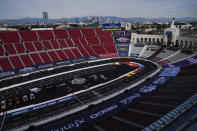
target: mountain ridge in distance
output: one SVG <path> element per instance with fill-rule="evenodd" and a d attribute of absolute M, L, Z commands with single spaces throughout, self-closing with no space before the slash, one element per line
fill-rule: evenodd
<path fill-rule="evenodd" d="M 135 22 L 171 22 L 172 20 L 173 19 L 169 17 L 157 18 L 153 18 L 137 17 L 132 17 L 128 18 L 113 16 L 103 16 L 104 20 L 110 19 L 110 21 L 118 21 Z M 45 22 L 45 20 L 41 18 L 37 18 L 25 17 L 26 18 L 16 19 L 0 19 L 0 24 L 32 24 L 41 23 Z M 96 16 L 87 16 L 83 17 L 78 17 L 66 18 L 52 19 L 48 19 L 47 22 L 50 23 L 65 22 L 63 21 L 71 22 L 75 22 L 77 18 L 77 20 L 83 19 L 87 19 L 88 17 L 92 17 L 96 18 Z M 175 18 L 175 21 L 180 22 L 193 22 L 193 21 L 197 22 L 197 18 L 189 17 L 185 17 L 183 18 Z"/>

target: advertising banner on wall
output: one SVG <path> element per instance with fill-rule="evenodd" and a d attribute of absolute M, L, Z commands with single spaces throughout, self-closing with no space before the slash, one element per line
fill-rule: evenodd
<path fill-rule="evenodd" d="M 130 44 L 116 44 L 116 46 L 118 53 L 120 57 L 127 57 L 128 56 Z"/>
<path fill-rule="evenodd" d="M 26 67 L 21 69 L 14 70 L 6 72 L 0 72 L 0 78 L 3 77 L 4 77 L 16 74 L 29 72 L 32 71 L 39 69 L 42 69 L 52 67 L 58 65 L 66 64 L 75 63 L 88 60 L 93 60 L 101 58 L 97 55 L 93 56 L 92 56 L 80 58 L 67 60 L 60 61 L 52 63 L 43 64 L 30 67 Z M 111 54 L 114 56 L 115 58 L 115 54 Z M 117 53 L 116 56 L 117 58 Z"/>
<path fill-rule="evenodd" d="M 101 58 L 105 58 L 118 57 L 118 54 L 114 53 L 110 53 L 106 54 L 100 54 L 99 57 Z"/>
<path fill-rule="evenodd" d="M 130 39 L 129 38 L 121 37 L 119 38 L 117 38 L 115 39 L 117 43 L 130 43 Z"/>
<path fill-rule="evenodd" d="M 175 67 L 171 68 L 164 68 L 164 71 L 159 75 L 162 76 L 175 77 L 180 71 L 180 67 Z"/>

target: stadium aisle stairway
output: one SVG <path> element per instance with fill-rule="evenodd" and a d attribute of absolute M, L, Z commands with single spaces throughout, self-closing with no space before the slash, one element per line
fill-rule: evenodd
<path fill-rule="evenodd" d="M 156 58 L 156 56 L 158 56 L 165 48 L 166 47 L 162 47 L 160 48 L 156 51 L 156 52 L 152 54 L 149 58 L 150 59 Z"/>

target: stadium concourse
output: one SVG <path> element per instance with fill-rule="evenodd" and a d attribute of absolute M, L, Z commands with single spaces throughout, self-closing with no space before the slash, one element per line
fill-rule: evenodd
<path fill-rule="evenodd" d="M 196 48 L 188 47 L 180 48 L 177 46 L 165 45 L 161 43 L 138 43 L 130 45 L 131 36 L 129 32 L 124 33 L 116 31 L 104 31 L 98 28 L 83 28 L 79 29 L 54 30 L 34 31 L 0 32 L 0 76 L 1 86 L 0 90 L 1 112 L 0 116 L 1 124 L 1 130 L 96 130 L 100 131 L 107 130 L 182 130 L 189 129 L 196 121 L 197 111 L 195 111 L 197 99 L 196 87 L 197 61 Z"/>

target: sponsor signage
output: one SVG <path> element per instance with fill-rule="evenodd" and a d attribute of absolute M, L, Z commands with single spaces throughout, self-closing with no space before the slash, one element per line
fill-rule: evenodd
<path fill-rule="evenodd" d="M 156 90 L 157 86 L 152 84 L 151 85 L 145 86 L 138 91 L 141 93 L 148 93 L 153 91 Z"/>
<path fill-rule="evenodd" d="M 122 57 L 128 56 L 129 50 L 129 48 L 130 44 L 116 44 L 116 46 L 119 56 Z"/>
<path fill-rule="evenodd" d="M 171 68 L 165 68 L 164 71 L 159 75 L 162 76 L 175 77 L 180 71 L 180 67 L 175 67 Z"/>
<path fill-rule="evenodd" d="M 115 53 L 109 53 L 107 54 L 100 54 L 99 57 L 102 58 L 117 57 L 119 56 Z"/>
<path fill-rule="evenodd" d="M 121 24 L 103 24 L 102 29 L 105 30 L 121 30 Z"/>
<path fill-rule="evenodd" d="M 22 73 L 29 72 L 35 70 L 35 67 L 26 67 L 22 69 L 17 70 L 19 71 L 17 72 Z"/>
<path fill-rule="evenodd" d="M 131 103 L 137 98 L 140 98 L 142 96 L 138 93 L 135 93 L 125 98 L 120 100 L 120 103 L 124 105 Z"/>
<path fill-rule="evenodd" d="M 119 106 L 115 105 L 113 105 L 100 111 L 96 113 L 89 116 L 91 119 L 95 119 L 105 114 L 106 113 L 111 111 L 117 108 Z"/>
<path fill-rule="evenodd" d="M 164 84 L 168 79 L 168 77 L 160 77 L 154 81 L 153 80 L 153 84 L 160 85 Z"/>
<path fill-rule="evenodd" d="M 130 39 L 123 37 L 115 39 L 118 43 L 130 43 Z"/>
<path fill-rule="evenodd" d="M 166 35 L 172 35 L 172 32 L 170 31 L 166 31 Z"/>
<path fill-rule="evenodd" d="M 49 106 L 62 102 L 75 98 L 75 96 L 70 96 L 68 97 L 67 97 L 57 100 L 47 103 L 32 107 L 25 109 L 10 113 L 7 113 L 6 117 L 10 117 L 14 116 L 28 112 L 36 110 L 47 107 L 48 106 Z"/>
<path fill-rule="evenodd" d="M 14 75 L 16 73 L 13 71 L 7 71 L 9 72 L 4 72 L 0 73 L 0 77 L 5 77 L 10 75 Z"/>
<path fill-rule="evenodd" d="M 15 74 L 28 72 L 33 71 L 37 69 L 39 69 L 51 67 L 57 65 L 66 64 L 78 62 L 88 60 L 92 60 L 97 59 L 100 57 L 98 56 L 95 55 L 95 56 L 86 57 L 77 59 L 73 59 L 64 61 L 60 61 L 55 63 L 43 64 L 31 67 L 26 67 L 24 68 L 11 71 L 5 72 L 0 73 L 0 78 L 3 77 L 10 76 L 8 75 L 13 75 Z"/>
<path fill-rule="evenodd" d="M 39 70 L 41 68 L 53 67 L 52 66 L 56 64 L 51 63 L 50 64 L 46 64 L 38 66 Z"/>
<path fill-rule="evenodd" d="M 128 49 L 126 48 L 119 48 L 119 50 L 124 51 L 128 51 Z"/>

